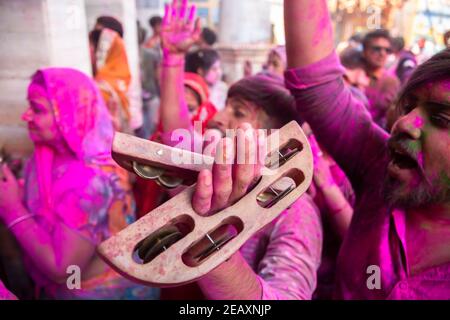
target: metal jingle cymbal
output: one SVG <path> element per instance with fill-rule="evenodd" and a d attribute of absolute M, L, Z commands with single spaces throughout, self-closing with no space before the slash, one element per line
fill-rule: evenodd
<path fill-rule="evenodd" d="M 195 261 L 196 259 L 198 263 L 200 262 L 209 256 L 215 251 L 217 251 L 227 243 L 233 239 L 236 235 L 226 233 L 217 240 L 213 240 L 213 243 L 212 243 L 203 251 L 199 253 L 195 256 L 193 258 Z"/>
<path fill-rule="evenodd" d="M 182 238 L 182 234 L 180 232 L 176 232 L 178 233 L 171 234 L 159 240 L 158 241 L 145 255 L 143 262 L 146 263 L 150 262 L 152 260 L 161 253 L 166 250 L 172 245 Z"/>
<path fill-rule="evenodd" d="M 267 208 L 272 206 L 287 195 L 296 188 L 296 184 L 294 180 L 288 177 L 283 177 L 257 196 L 257 200 L 263 207 Z"/>
<path fill-rule="evenodd" d="M 182 233 L 178 229 L 176 226 L 169 226 L 165 227 L 154 233 L 142 241 L 138 246 L 138 256 L 146 263 L 150 261 L 155 258 L 158 254 L 162 252 L 168 248 L 182 237 Z"/>
<path fill-rule="evenodd" d="M 154 180 L 159 178 L 165 171 L 164 169 L 154 167 L 146 165 L 140 164 L 134 161 L 133 164 L 133 169 L 136 174 L 140 177 L 144 179 Z"/>
<path fill-rule="evenodd" d="M 168 189 L 173 189 L 181 185 L 183 185 L 182 184 L 184 180 L 181 178 L 173 176 L 165 175 L 161 175 L 156 181 L 159 185 Z"/>
<path fill-rule="evenodd" d="M 301 148 L 295 147 L 293 148 L 285 148 L 279 151 L 272 154 L 266 163 L 267 167 L 272 169 L 281 167 L 283 165 L 291 159 L 297 154 L 301 152 Z"/>

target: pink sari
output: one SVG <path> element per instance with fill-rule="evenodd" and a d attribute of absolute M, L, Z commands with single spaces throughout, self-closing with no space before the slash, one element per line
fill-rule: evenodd
<path fill-rule="evenodd" d="M 119 231 L 134 220 L 134 205 L 131 191 L 126 172 L 115 164 L 110 153 L 114 130 L 108 111 L 94 81 L 79 71 L 61 68 L 51 68 L 38 71 L 33 80 L 42 79 L 52 106 L 58 129 L 70 150 L 72 156 L 65 157 L 60 155 L 56 156 L 52 148 L 37 144 L 33 156 L 28 164 L 25 176 L 25 203 L 30 212 L 38 215 L 37 222 L 51 234 L 56 223 L 62 223 L 95 245 Z M 110 270 L 102 274 L 82 282 L 82 290 L 68 290 L 65 285 L 59 286 L 45 279 L 43 275 L 32 272 L 33 278 L 46 289 L 47 295 L 53 298 L 104 298 L 113 299 L 124 298 L 126 291 L 130 289 L 131 283 Z"/>

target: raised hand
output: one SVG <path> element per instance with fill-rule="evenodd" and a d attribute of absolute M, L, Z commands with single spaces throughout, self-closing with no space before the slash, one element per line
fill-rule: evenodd
<path fill-rule="evenodd" d="M 199 40 L 201 32 L 201 24 L 199 18 L 195 19 L 196 15 L 196 6 L 192 5 L 188 7 L 188 0 L 173 0 L 172 4 L 165 4 L 165 12 L 162 27 L 162 43 L 165 54 L 185 54 L 190 48 L 194 44 Z"/>

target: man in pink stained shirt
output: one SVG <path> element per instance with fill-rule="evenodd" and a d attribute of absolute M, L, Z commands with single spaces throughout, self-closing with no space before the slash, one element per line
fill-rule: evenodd
<path fill-rule="evenodd" d="M 342 79 L 344 72 L 334 51 L 332 26 L 325 0 L 285 0 L 285 19 L 288 62 L 288 70 L 285 74 L 286 85 L 296 99 L 298 112 L 310 125 L 317 139 L 345 171 L 355 190 L 357 201 L 352 222 L 341 249 L 338 260 L 336 297 L 348 299 L 450 299 L 450 50 L 446 49 L 419 67 L 409 80 L 400 96 L 398 104 L 399 115 L 390 135 L 371 121 L 369 115 L 352 95 Z"/>
<path fill-rule="evenodd" d="M 393 102 L 400 89 L 400 82 L 395 75 L 391 75 L 385 67 L 389 55 L 392 51 L 392 41 L 388 31 L 382 29 L 378 29 L 368 33 L 363 40 L 363 57 L 366 73 L 369 78 L 369 84 L 365 89 L 365 93 L 369 101 L 369 110 L 374 121 L 385 129 L 387 123 L 386 116 L 387 111 Z"/>

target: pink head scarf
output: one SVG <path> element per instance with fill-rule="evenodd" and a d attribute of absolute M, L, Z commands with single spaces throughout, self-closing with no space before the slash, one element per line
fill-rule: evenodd
<path fill-rule="evenodd" d="M 114 163 L 111 157 L 111 146 L 114 132 L 109 113 L 93 80 L 81 72 L 73 69 L 63 68 L 40 69 L 34 76 L 30 85 L 39 85 L 44 86 L 53 111 L 58 130 L 77 160 L 87 165 L 110 165 Z M 34 161 L 40 198 L 40 206 L 37 213 L 45 215 L 49 220 L 54 221 L 51 212 L 53 207 L 52 190 L 52 167 L 54 155 L 53 149 L 43 144 L 36 144 Z"/>

